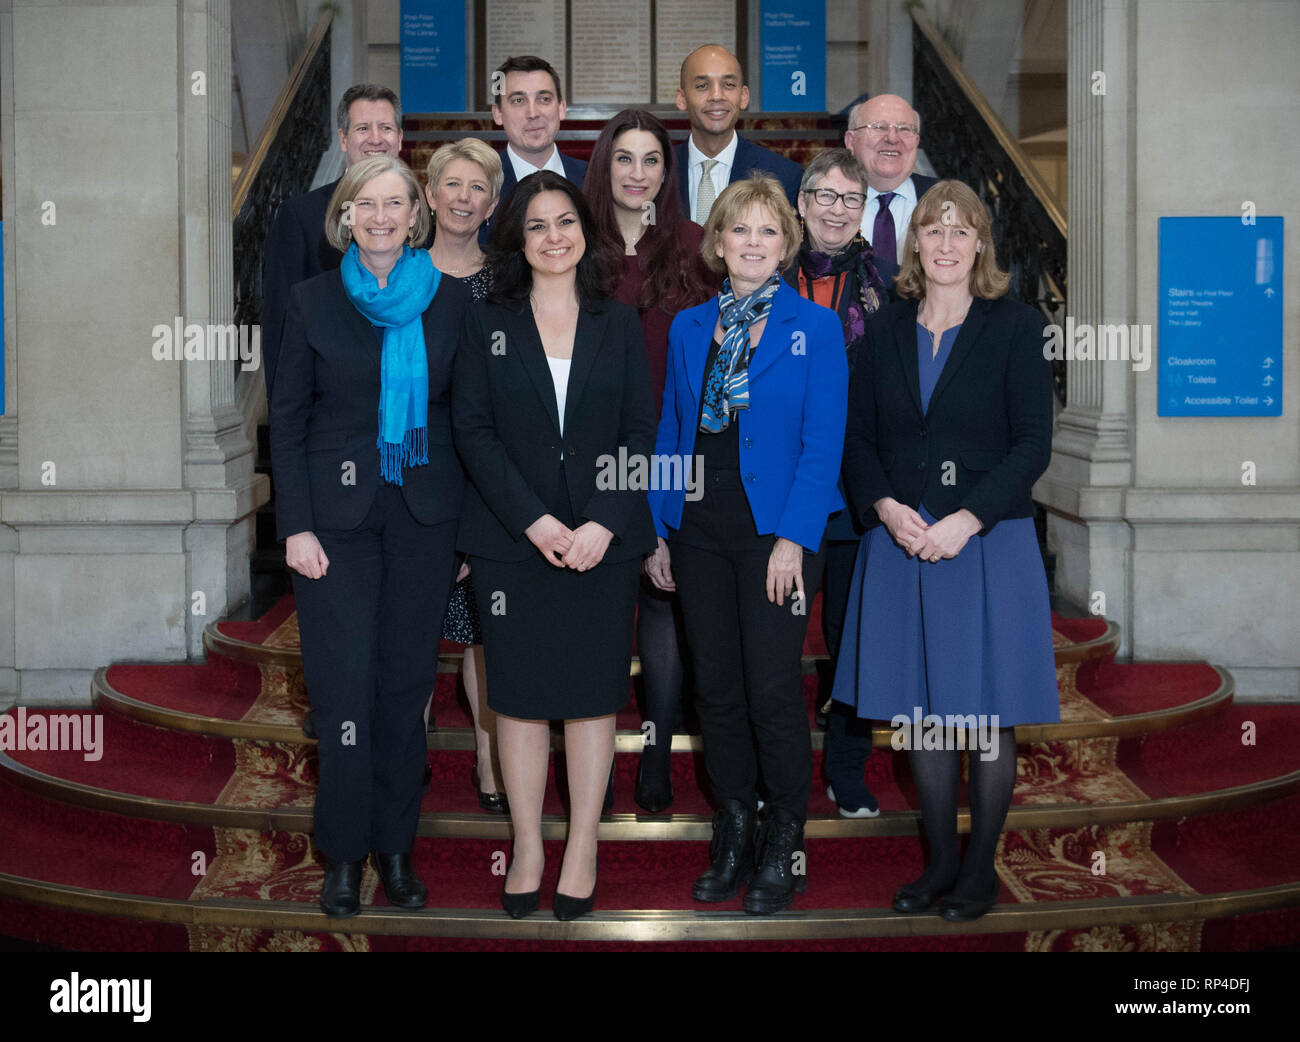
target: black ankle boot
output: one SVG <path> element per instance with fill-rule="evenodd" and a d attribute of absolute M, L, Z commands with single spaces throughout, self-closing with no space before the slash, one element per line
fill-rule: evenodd
<path fill-rule="evenodd" d="M 773 807 L 769 811 L 762 833 L 756 873 L 745 895 L 744 911 L 754 914 L 769 914 L 787 909 L 792 902 L 795 892 L 804 892 L 807 887 L 806 860 L 803 838 L 803 822 L 788 811 Z"/>
<path fill-rule="evenodd" d="M 322 912 L 331 918 L 346 918 L 358 914 L 360 906 L 360 884 L 365 860 L 353 862 L 338 862 L 326 859 L 325 877 L 319 902 Z"/>
<path fill-rule="evenodd" d="M 373 852 L 372 858 L 389 903 L 394 906 L 406 909 L 416 909 L 424 907 L 428 898 L 428 891 L 411 866 L 410 853 L 388 854 Z"/>
<path fill-rule="evenodd" d="M 693 891 L 693 899 L 705 902 L 721 902 L 734 898 L 754 874 L 754 861 L 755 812 L 737 800 L 726 800 L 715 814 L 713 820 L 713 835 L 710 849 L 711 867 L 697 879 Z"/>

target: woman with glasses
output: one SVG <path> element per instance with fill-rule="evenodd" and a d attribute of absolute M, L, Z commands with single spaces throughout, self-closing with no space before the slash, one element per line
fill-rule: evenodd
<path fill-rule="evenodd" d="M 861 163 L 845 148 L 821 151 L 810 163 L 803 176 L 797 203 L 804 235 L 794 264 L 787 268 L 784 279 L 806 299 L 836 312 L 841 321 L 850 373 L 865 333 L 866 318 L 888 302 L 887 288 L 876 270 L 872 249 L 859 230 L 867 193 L 867 174 Z M 828 784 L 827 794 L 845 817 L 874 817 L 879 813 L 877 800 L 864 783 L 864 764 L 871 751 L 871 723 L 859 720 L 846 705 L 832 703 L 828 712 L 823 761 Z M 827 526 L 823 585 L 822 628 L 830 658 L 828 675 L 833 676 L 840 643 L 846 601 L 862 529 L 854 523 L 850 510 L 833 514 Z"/>

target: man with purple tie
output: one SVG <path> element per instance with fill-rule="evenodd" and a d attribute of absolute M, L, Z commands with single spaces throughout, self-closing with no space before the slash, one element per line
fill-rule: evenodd
<path fill-rule="evenodd" d="M 844 144 L 866 168 L 868 179 L 867 201 L 863 211 L 862 234 L 871 245 L 877 270 L 893 293 L 893 281 L 899 270 L 901 260 L 898 251 L 904 240 L 909 221 L 919 199 L 937 179 L 914 173 L 919 141 L 920 117 L 906 100 L 896 95 L 885 94 L 873 97 L 854 106 L 850 111 Z"/>

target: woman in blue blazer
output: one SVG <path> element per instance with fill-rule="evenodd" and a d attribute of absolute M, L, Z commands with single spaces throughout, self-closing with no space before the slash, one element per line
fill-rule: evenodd
<path fill-rule="evenodd" d="M 923 912 L 941 902 L 940 915 L 954 922 L 978 918 L 994 904 L 1000 888 L 993 857 L 1015 785 L 1017 764 L 1014 724 L 1057 721 L 1059 713 L 1047 587 L 1034 529 L 1031 487 L 1049 464 L 1053 409 L 1049 365 L 1043 355 L 1043 318 L 1037 310 L 1004 297 L 1009 279 L 996 265 L 988 214 L 973 190 L 951 179 L 929 189 L 912 215 L 897 287 L 903 299 L 873 316 L 854 368 L 843 477 L 852 508 L 864 529 L 848 603 L 833 695 L 866 719 L 889 719 L 895 727 L 895 748 L 907 748 L 931 858 L 920 878 L 898 889 L 892 906 L 901 913 Z M 961 749 L 969 748 L 971 840 L 964 859 L 958 856 L 957 809 Z"/>
<path fill-rule="evenodd" d="M 401 159 L 377 155 L 353 164 L 342 179 L 327 209 L 326 236 L 344 256 L 340 267 L 293 287 L 270 417 L 278 529 L 293 578 L 305 677 L 318 735 L 314 844 L 328 861 L 320 908 L 333 919 L 357 914 L 364 858 L 371 853 L 390 904 L 410 909 L 425 905 L 428 892 L 410 865 L 427 754 L 423 711 L 435 681 L 437 640 L 455 569 L 455 538 L 466 479 L 451 442 L 450 383 L 459 333 L 471 295 L 457 279 L 440 277 L 426 252 L 409 246 L 426 238 L 429 224 L 417 181 Z"/>
<path fill-rule="evenodd" d="M 688 476 L 649 493 L 659 541 L 647 568 L 657 587 L 679 591 L 708 769 L 717 804 L 711 866 L 695 883 L 694 899 L 712 902 L 732 899 L 747 882 L 744 910 L 760 914 L 783 910 L 807 884 L 803 832 L 811 781 L 811 742 L 801 683 L 801 655 L 811 597 L 823 565 L 820 550 L 828 516 L 844 504 L 836 488 L 843 445 L 848 371 L 841 328 L 835 313 L 803 299 L 780 278 L 802 241 L 797 219 L 776 179 L 758 176 L 730 184 L 713 206 L 701 248 L 706 264 L 727 275 L 720 295 L 677 316 L 670 330 L 665 392 L 655 453 L 661 474 Z M 757 780 L 760 764 L 769 808 L 761 838 L 757 838 Z"/>

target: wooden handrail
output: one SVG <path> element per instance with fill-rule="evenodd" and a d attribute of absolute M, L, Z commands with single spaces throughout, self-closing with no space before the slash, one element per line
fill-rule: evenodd
<path fill-rule="evenodd" d="M 232 201 L 232 219 L 238 215 L 250 190 L 290 108 L 315 55 L 322 45 L 334 14 L 329 7 L 324 7 L 309 37 L 284 86 L 280 92 L 253 150 L 234 187 Z"/>
<path fill-rule="evenodd" d="M 1062 236 L 1068 235 L 1066 221 L 1051 190 L 999 116 L 966 71 L 960 60 L 940 34 L 936 25 L 919 6 L 910 7 L 910 14 L 917 28 L 924 34 L 943 64 L 1014 164 L 1026 183 Z"/>

